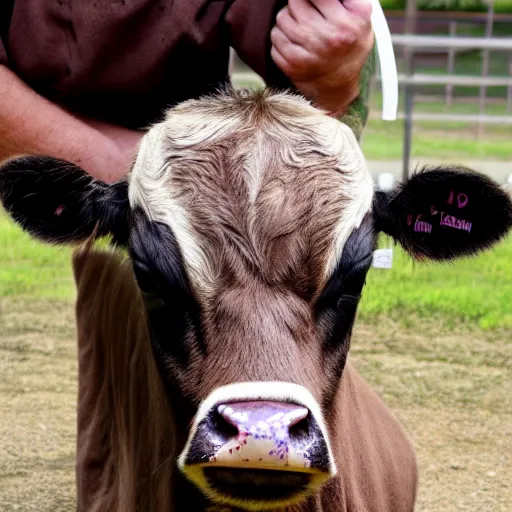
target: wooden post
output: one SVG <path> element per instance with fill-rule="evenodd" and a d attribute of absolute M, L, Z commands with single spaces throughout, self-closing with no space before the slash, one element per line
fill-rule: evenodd
<path fill-rule="evenodd" d="M 404 88 L 405 112 L 404 123 L 403 158 L 403 168 L 402 177 L 403 181 L 407 180 L 409 176 L 410 159 L 412 140 L 412 119 L 414 102 L 413 91 L 413 85 L 405 83 Z M 416 33 L 417 8 L 417 4 L 416 0 L 407 0 L 405 16 L 405 34 L 412 35 Z M 404 59 L 405 75 L 409 77 L 413 74 L 414 54 L 414 50 L 406 46 L 404 49 Z"/>

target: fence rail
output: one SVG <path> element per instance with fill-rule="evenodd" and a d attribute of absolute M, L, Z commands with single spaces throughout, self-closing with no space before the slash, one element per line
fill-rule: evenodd
<path fill-rule="evenodd" d="M 508 125 L 512 126 L 512 116 L 505 116 L 473 114 L 454 114 L 432 113 L 412 113 L 411 116 L 412 121 L 435 121 L 456 122 L 461 123 L 465 122 L 476 123 L 482 123 L 492 125 Z M 398 113 L 398 119 L 406 119 L 407 114 L 403 113 Z"/>
<path fill-rule="evenodd" d="M 411 75 L 400 74 L 398 77 L 399 83 L 410 85 L 442 85 L 465 86 L 471 87 L 472 86 L 505 86 L 503 87 L 512 86 L 512 77 L 500 76 L 486 77 L 459 75 L 429 75 L 416 73 Z M 382 79 L 379 75 L 378 80 Z"/>
<path fill-rule="evenodd" d="M 448 48 L 461 49 L 475 49 L 499 51 L 512 51 L 512 38 L 498 37 L 486 38 L 488 37 L 465 37 L 406 35 L 396 34 L 392 36 L 393 44 L 406 47 L 410 49 L 440 49 L 447 50 Z"/>
<path fill-rule="evenodd" d="M 446 22 L 447 24 L 451 22 L 476 23 L 485 24 L 488 19 L 488 12 L 441 11 L 421 10 L 419 14 L 421 17 L 421 22 L 430 22 L 434 21 L 439 22 Z M 405 17 L 405 10 L 385 9 L 386 18 L 390 21 L 402 21 Z M 493 15 L 495 23 L 508 23 L 512 22 L 512 14 L 506 13 L 495 13 Z"/>
<path fill-rule="evenodd" d="M 499 124 L 512 125 L 512 116 L 493 116 L 485 115 L 482 111 L 482 101 L 480 101 L 481 112 L 475 115 L 469 114 L 452 114 L 414 113 L 414 99 L 415 87 L 419 85 L 432 85 L 461 86 L 465 87 L 478 86 L 482 88 L 494 86 L 503 86 L 512 89 L 512 77 L 466 76 L 449 74 L 439 75 L 428 75 L 413 73 L 411 69 L 409 74 L 399 75 L 399 81 L 404 87 L 405 113 L 399 116 L 404 120 L 403 165 L 403 178 L 408 179 L 409 172 L 412 138 L 413 120 L 468 122 L 477 122 L 480 130 L 481 124 Z M 485 51 L 512 51 L 512 38 L 486 37 L 427 36 L 405 34 L 392 36 L 394 46 L 401 46 L 413 53 L 419 49 L 441 49 L 445 51 L 465 49 L 477 49 Z"/>
<path fill-rule="evenodd" d="M 399 74 L 398 78 L 405 91 L 405 112 L 399 114 L 398 118 L 404 120 L 403 169 L 403 177 L 408 178 L 409 170 L 412 140 L 413 121 L 430 121 L 463 122 L 494 125 L 503 125 L 512 126 L 512 116 L 497 116 L 487 115 L 482 112 L 474 114 L 414 113 L 414 100 L 415 86 L 428 85 L 457 86 L 468 87 L 506 87 L 512 90 L 512 76 L 471 76 L 447 74 L 431 75 L 417 73 Z M 512 52 L 512 37 L 473 37 L 404 35 L 396 34 L 391 36 L 395 47 L 403 47 L 414 54 L 420 49 L 441 49 L 445 51 L 467 49 L 473 49 Z M 263 83 L 260 77 L 251 72 L 238 72 L 234 71 L 233 76 L 236 80 Z M 380 81 L 382 76 L 377 75 L 375 80 Z"/>

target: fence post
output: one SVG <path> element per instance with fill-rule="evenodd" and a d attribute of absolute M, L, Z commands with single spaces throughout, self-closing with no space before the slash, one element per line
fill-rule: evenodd
<path fill-rule="evenodd" d="M 413 120 L 412 121 L 414 102 L 414 86 L 411 84 L 405 84 L 405 96 L 404 100 L 405 104 L 404 135 L 403 160 L 403 170 L 402 179 L 404 182 L 409 178 L 410 172 L 409 173 L 410 165 L 412 140 Z"/>
<path fill-rule="evenodd" d="M 404 85 L 405 112 L 404 127 L 403 162 L 403 181 L 407 180 L 409 176 L 410 159 L 412 139 L 412 114 L 414 97 L 413 90 L 414 85 L 407 82 Z M 404 31 L 406 35 L 412 35 L 416 32 L 417 6 L 416 0 L 407 0 L 405 16 L 405 29 Z M 405 74 L 407 78 L 411 77 L 413 71 L 414 53 L 413 49 L 406 46 L 404 48 Z"/>
<path fill-rule="evenodd" d="M 455 59 L 457 50 L 453 47 L 450 46 L 448 56 L 448 74 L 453 74 L 455 66 Z M 447 85 L 445 91 L 445 102 L 447 106 L 451 106 L 453 98 L 453 85 Z M 455 37 L 457 34 L 457 21 L 450 22 L 450 27 L 449 31 L 450 37 Z"/>
<path fill-rule="evenodd" d="M 488 7 L 485 34 L 487 38 L 492 37 L 494 24 L 494 0 L 486 0 Z M 480 86 L 479 105 L 479 112 L 481 117 L 485 114 L 487 86 Z M 483 50 L 482 71 L 482 77 L 488 77 L 489 71 L 489 66 L 490 52 L 487 48 Z M 478 122 L 478 138 L 481 138 L 483 131 L 483 122 Z"/>
<path fill-rule="evenodd" d="M 512 112 L 512 85 L 507 86 L 507 108 L 508 112 Z M 509 76 L 512 76 L 512 53 L 510 54 L 509 67 Z"/>

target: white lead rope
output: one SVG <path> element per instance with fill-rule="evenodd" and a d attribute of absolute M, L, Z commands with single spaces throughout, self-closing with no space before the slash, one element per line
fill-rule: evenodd
<path fill-rule="evenodd" d="M 399 90 L 397 68 L 390 30 L 381 5 L 379 0 L 371 0 L 372 6 L 372 13 L 371 20 L 375 36 L 379 57 L 383 99 L 382 110 L 382 119 L 388 121 L 393 121 L 397 119 Z"/>

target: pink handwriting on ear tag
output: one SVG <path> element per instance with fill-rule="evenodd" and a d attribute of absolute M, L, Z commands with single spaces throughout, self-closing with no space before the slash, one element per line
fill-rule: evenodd
<path fill-rule="evenodd" d="M 57 207 L 54 213 L 55 213 L 56 216 L 60 216 L 62 213 L 65 207 L 63 206 L 65 205 L 61 205 Z"/>
<path fill-rule="evenodd" d="M 469 200 L 468 196 L 464 193 L 459 193 L 457 199 L 458 206 L 459 208 L 463 208 L 468 205 Z"/>
<path fill-rule="evenodd" d="M 419 215 L 415 223 L 414 227 L 414 231 L 416 232 L 425 233 L 429 233 L 429 235 L 432 231 L 432 224 L 428 222 L 420 220 L 423 216 L 424 215 Z"/>
<path fill-rule="evenodd" d="M 442 212 L 441 215 L 440 225 L 443 226 L 452 228 L 470 233 L 472 229 L 472 223 L 466 220 L 460 219 L 450 215 L 447 215 Z"/>

